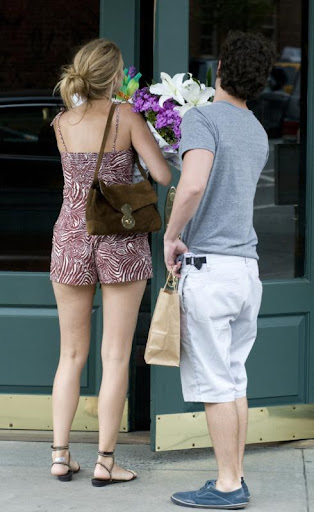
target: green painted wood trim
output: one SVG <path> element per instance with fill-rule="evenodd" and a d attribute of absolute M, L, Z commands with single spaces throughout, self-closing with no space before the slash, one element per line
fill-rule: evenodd
<path fill-rule="evenodd" d="M 121 49 L 125 67 L 133 65 L 139 69 L 140 55 L 140 4 L 141 0 L 121 0 L 118 2 L 111 0 L 100 0 L 100 15 L 99 36 L 104 38 L 113 40 Z M 96 382 L 100 384 L 102 371 L 101 360 L 99 356 L 96 360 Z M 135 353 L 132 353 L 130 368 L 130 379 L 129 386 L 131 386 L 134 379 L 133 371 L 134 364 L 131 363 Z M 128 394 L 129 398 L 133 395 L 129 388 Z M 101 338 L 96 342 L 101 344 Z M 99 330 L 102 328 L 100 324 Z M 100 352 L 100 347 L 97 348 Z"/>
<path fill-rule="evenodd" d="M 313 205 L 314 199 L 314 181 L 313 177 L 314 167 L 314 71 L 313 67 L 314 57 L 314 0 L 309 0 L 309 8 L 308 25 L 309 29 L 308 50 L 308 76 L 307 131 L 307 172 L 306 189 L 307 193 L 306 202 L 306 216 L 307 220 L 306 239 L 306 276 L 312 280 L 312 293 L 309 298 L 309 304 L 311 305 L 310 332 L 310 342 L 308 348 L 308 372 L 309 376 L 308 383 L 308 394 L 307 401 L 314 403 L 314 321 L 313 317 L 314 313 L 314 292 L 313 288 L 314 270 L 314 238 L 313 234 L 314 226 L 314 209 Z"/>
<path fill-rule="evenodd" d="M 117 1 L 100 0 L 100 16 L 99 35 L 104 38 L 112 40 L 120 47 L 123 56 L 124 62 L 127 67 L 134 65 L 139 68 L 139 22 L 140 0 L 121 0 Z"/>
<path fill-rule="evenodd" d="M 0 272 L 0 280 L 1 284 L 0 291 L 0 306 L 2 305 L 7 307 L 14 306 L 18 306 L 20 307 L 32 305 L 41 306 L 56 306 L 52 285 L 49 277 L 49 273 L 39 272 Z M 101 294 L 99 289 L 97 286 L 94 302 L 95 307 L 101 305 Z"/>
<path fill-rule="evenodd" d="M 189 59 L 189 0 L 160 0 L 156 0 L 155 38 L 154 55 L 154 77 L 156 81 L 159 80 L 160 72 L 163 71 L 172 75 L 179 72 L 188 71 Z"/>
<path fill-rule="evenodd" d="M 263 316 L 276 314 L 287 314 L 304 313 L 310 311 L 312 307 L 311 305 L 313 301 L 313 283 L 307 279 L 294 279 L 296 280 L 284 281 L 271 281 L 263 282 L 263 297 L 262 306 L 260 312 L 260 316 Z"/>
<path fill-rule="evenodd" d="M 154 80 L 159 81 L 161 71 L 167 72 L 172 75 L 178 72 L 188 71 L 189 53 L 189 0 L 156 0 L 155 27 L 154 58 Z M 162 247 L 163 247 L 163 230 L 152 236 L 152 252 L 154 268 L 154 278 L 152 281 L 152 310 L 153 310 L 160 288 L 164 285 L 165 277 L 165 270 Z M 156 419 L 157 411 L 156 407 L 157 401 L 157 394 L 161 394 L 160 381 L 162 370 L 152 365 L 151 370 L 151 448 L 155 451 Z M 159 197 L 158 206 L 163 219 L 164 216 L 164 206 L 168 189 L 157 185 L 158 199 Z M 173 178 L 172 185 L 176 185 L 180 176 L 177 170 L 173 170 Z M 174 20 L 176 26 L 180 28 L 174 31 Z M 174 379 L 176 383 L 179 379 Z"/>
<path fill-rule="evenodd" d="M 46 306 L 50 305 L 55 307 L 55 299 L 53 293 L 51 282 L 49 278 L 49 273 L 37 272 L 0 272 L 0 280 L 1 284 L 0 291 L 0 305 L 11 306 L 19 305 L 20 306 L 40 304 Z"/>
<path fill-rule="evenodd" d="M 26 310 L 37 308 L 38 310 L 49 309 L 52 313 L 56 308 L 56 303 L 51 282 L 49 277 L 49 273 L 39 272 L 0 272 L 0 309 L 16 309 L 21 310 L 22 308 Z M 100 354 L 100 347 L 102 335 L 102 314 L 101 307 L 102 303 L 101 294 L 101 290 L 97 286 L 94 301 L 94 309 L 96 313 L 92 324 L 91 345 L 87 366 L 87 377 L 88 385 L 81 388 L 81 392 L 87 395 L 96 395 L 100 386 L 102 371 L 100 357 L 96 354 Z M 2 386 L 0 391 L 10 393 L 24 393 L 43 394 L 51 392 L 51 386 L 17 386 Z M 16 364 L 22 364 L 21 361 Z"/>

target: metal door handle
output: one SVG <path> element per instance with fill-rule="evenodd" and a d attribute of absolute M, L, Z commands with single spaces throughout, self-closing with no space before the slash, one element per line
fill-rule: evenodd
<path fill-rule="evenodd" d="M 164 214 L 165 228 L 168 225 L 175 197 L 176 191 L 176 187 L 172 186 L 173 187 L 170 187 L 167 193 L 165 204 L 165 210 Z"/>

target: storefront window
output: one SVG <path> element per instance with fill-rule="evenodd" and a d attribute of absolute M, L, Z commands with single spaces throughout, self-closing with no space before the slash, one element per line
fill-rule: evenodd
<path fill-rule="evenodd" d="M 305 176 L 306 102 L 307 76 L 306 54 L 307 42 L 307 21 L 308 5 L 306 1 L 296 2 L 292 0 L 231 0 L 227 2 L 214 0 L 190 0 L 190 71 L 202 81 L 214 85 L 219 55 L 219 48 L 230 29 L 262 34 L 274 43 L 278 57 L 266 87 L 259 97 L 247 104 L 263 125 L 269 137 L 270 155 L 257 187 L 254 211 L 254 222 L 259 240 L 258 251 L 260 258 L 260 270 L 262 279 L 280 279 L 304 276 Z"/>
<path fill-rule="evenodd" d="M 49 267 L 53 224 L 56 220 L 61 206 L 63 181 L 60 158 L 55 139 L 50 123 L 62 105 L 61 98 L 51 96 L 62 66 L 70 61 L 77 46 L 99 35 L 99 0 L 91 0 L 87 3 L 83 0 L 48 0 L 34 3 L 30 0 L 16 1 L 2 0 L 0 10 L 0 16 L 2 20 L 2 38 L 5 43 L 2 49 L 2 68 L 0 84 L 0 229 L 1 236 L 0 270 L 33 271 L 48 271 Z"/>

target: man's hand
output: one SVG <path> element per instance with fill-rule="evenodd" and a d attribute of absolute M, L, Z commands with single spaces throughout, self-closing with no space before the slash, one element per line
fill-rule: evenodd
<path fill-rule="evenodd" d="M 164 239 L 164 260 L 168 271 L 173 271 L 175 277 L 180 277 L 179 271 L 181 267 L 181 262 L 176 263 L 176 259 L 178 255 L 188 252 L 187 247 L 179 238 L 173 241 L 168 240 Z"/>

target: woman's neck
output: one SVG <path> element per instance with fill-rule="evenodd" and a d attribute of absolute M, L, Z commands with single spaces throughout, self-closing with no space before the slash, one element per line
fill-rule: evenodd
<path fill-rule="evenodd" d="M 109 110 L 112 102 L 112 99 L 108 97 L 104 97 L 104 98 L 90 100 L 90 109 L 93 110 L 104 112 L 107 112 L 108 108 Z"/>

